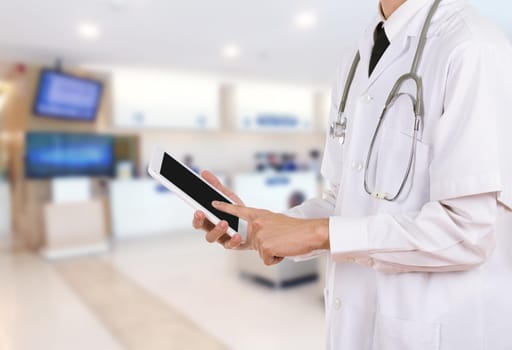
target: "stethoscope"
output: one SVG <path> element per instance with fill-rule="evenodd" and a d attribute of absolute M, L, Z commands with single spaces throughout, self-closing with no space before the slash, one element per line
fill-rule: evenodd
<path fill-rule="evenodd" d="M 428 32 L 432 19 L 438 8 L 441 0 L 436 0 L 430 10 L 425 21 L 420 37 L 410 72 L 401 76 L 396 82 L 391 90 L 387 99 L 383 110 L 379 118 L 377 126 L 371 140 L 365 164 L 364 181 L 364 189 L 367 194 L 374 198 L 391 202 L 396 201 L 403 191 L 411 172 L 415 157 L 416 152 L 417 136 L 424 115 L 423 106 L 423 94 L 422 79 L 417 73 L 418 66 L 423 55 Z M 371 190 L 368 184 L 369 168 L 376 140 L 385 117 L 389 109 L 399 97 L 408 97 L 411 101 L 414 108 L 414 128 L 408 161 L 408 165 L 404 174 L 399 188 L 395 195 L 383 191 Z M 336 121 L 331 124 L 330 129 L 330 137 L 338 140 L 340 144 L 344 144 L 346 139 L 347 119 L 344 115 L 348 97 L 360 60 L 360 53 L 357 52 L 350 69 L 340 104 Z M 403 84 L 408 81 L 413 81 L 416 87 L 416 97 L 408 93 L 403 93 L 399 92 Z"/>

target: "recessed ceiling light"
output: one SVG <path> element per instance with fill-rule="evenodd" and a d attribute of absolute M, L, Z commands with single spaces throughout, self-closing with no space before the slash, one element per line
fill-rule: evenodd
<path fill-rule="evenodd" d="M 237 45 L 231 44 L 227 44 L 229 45 L 224 46 L 222 50 L 222 55 L 224 58 L 231 59 L 235 59 L 239 57 L 240 55 L 240 49 Z"/>
<path fill-rule="evenodd" d="M 90 40 L 94 40 L 98 38 L 100 34 L 100 30 L 98 26 L 95 24 L 91 22 L 80 22 L 77 28 L 78 33 L 83 39 Z"/>
<path fill-rule="evenodd" d="M 295 18 L 295 25 L 301 29 L 308 29 L 312 28 L 316 25 L 317 19 L 316 15 L 314 13 L 310 12 L 303 12 L 298 14 Z"/>

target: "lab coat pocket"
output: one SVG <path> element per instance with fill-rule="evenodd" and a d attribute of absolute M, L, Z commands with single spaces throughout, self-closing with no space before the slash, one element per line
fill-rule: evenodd
<path fill-rule="evenodd" d="M 374 154 L 369 164 L 369 179 L 370 189 L 375 191 L 387 193 L 392 196 L 397 194 L 402 184 L 403 179 L 407 176 L 407 181 L 397 202 L 407 201 L 408 209 L 416 210 L 417 205 L 428 201 L 429 191 L 429 164 L 430 152 L 429 145 L 418 139 L 414 140 L 413 136 L 400 129 L 396 129 L 393 127 L 383 126 L 380 131 L 375 145 Z M 415 147 L 414 152 L 414 158 L 409 171 L 409 162 L 413 146 Z"/>
<path fill-rule="evenodd" d="M 387 317 L 383 315 L 377 315 L 376 319 L 372 350 L 440 350 L 440 339 L 441 325 L 438 323 L 430 323 L 418 321 L 413 321 Z"/>

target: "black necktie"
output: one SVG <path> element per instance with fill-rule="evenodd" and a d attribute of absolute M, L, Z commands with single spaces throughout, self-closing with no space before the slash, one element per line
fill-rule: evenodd
<path fill-rule="evenodd" d="M 380 22 L 377 26 L 374 33 L 374 45 L 371 56 L 369 70 L 369 76 L 371 75 L 380 59 L 388 47 L 390 43 L 387 37 L 383 26 L 383 22 Z"/>

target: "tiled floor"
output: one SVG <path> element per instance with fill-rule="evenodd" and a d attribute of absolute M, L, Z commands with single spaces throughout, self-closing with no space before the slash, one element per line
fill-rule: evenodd
<path fill-rule="evenodd" d="M 122 348 L 96 317 L 81 301 L 61 278 L 51 265 L 45 263 L 37 256 L 24 254 L 14 256 L 0 255 L 0 350 L 34 350 L 38 349 L 59 350 L 84 350 L 97 349 L 114 350 Z"/>
<path fill-rule="evenodd" d="M 136 350 L 174 350 L 191 349 L 214 350 L 226 350 L 227 346 L 205 332 L 195 324 L 184 317 L 182 313 L 167 305 L 159 298 L 130 279 L 108 262 L 98 259 L 84 258 L 71 261 L 64 261 L 56 264 L 57 269 L 77 294 L 90 308 L 125 349 Z"/>
<path fill-rule="evenodd" d="M 145 327 L 141 324 L 136 339 L 143 339 L 142 343 L 126 342 L 123 334 L 115 330 L 107 316 L 115 319 L 116 313 L 93 302 L 106 302 L 112 288 L 112 305 L 126 304 L 126 314 L 144 319 L 142 312 L 129 310 L 157 310 L 156 315 L 168 321 L 171 316 L 195 331 L 191 333 L 181 332 L 182 336 L 208 339 L 214 344 L 223 344 L 222 348 L 246 350 L 260 349 L 273 350 L 289 349 L 300 350 L 322 349 L 324 342 L 324 324 L 322 304 L 318 286 L 314 283 L 283 290 L 275 290 L 240 278 L 235 271 L 231 254 L 219 247 L 207 244 L 198 233 L 187 233 L 171 237 L 159 237 L 120 243 L 110 254 L 86 260 L 93 265 L 73 267 L 79 260 L 55 264 L 44 263 L 39 257 L 30 255 L 0 255 L 0 350 L 65 349 L 146 349 L 151 344 L 153 349 L 169 349 L 170 331 L 161 329 L 146 336 L 141 336 Z M 112 286 L 102 290 L 103 295 L 97 295 L 97 290 L 83 274 L 88 268 L 101 284 Z M 129 294 L 144 307 L 122 300 Z M 111 272 L 111 278 L 94 271 Z M 181 338 L 182 344 L 193 344 Z M 137 334 L 137 326 L 130 331 Z M 130 286 L 128 290 L 120 285 Z"/>

